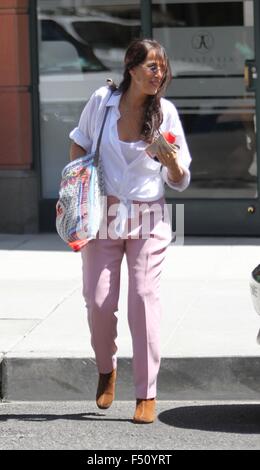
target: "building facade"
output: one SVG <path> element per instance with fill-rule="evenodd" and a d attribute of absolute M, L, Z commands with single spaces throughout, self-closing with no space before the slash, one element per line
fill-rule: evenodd
<path fill-rule="evenodd" d="M 167 199 L 173 206 L 173 213 L 184 207 L 185 233 L 191 235 L 233 235 L 260 236 L 259 198 L 260 182 L 259 174 L 260 134 L 259 130 L 260 90 L 257 74 L 260 58 L 260 9 L 258 0 L 133 0 L 129 1 L 119 0 L 0 0 L 0 100 L 1 106 L 0 129 L 0 232 L 24 233 L 55 230 L 55 204 L 57 200 L 61 170 L 68 161 L 69 143 L 68 132 L 77 124 L 81 111 L 93 91 L 106 83 L 106 78 L 113 78 L 118 84 L 121 80 L 124 52 L 131 39 L 138 37 L 153 37 L 164 45 L 170 58 L 173 78 L 166 95 L 178 108 L 192 156 L 192 181 L 190 187 L 182 194 L 166 188 Z"/>

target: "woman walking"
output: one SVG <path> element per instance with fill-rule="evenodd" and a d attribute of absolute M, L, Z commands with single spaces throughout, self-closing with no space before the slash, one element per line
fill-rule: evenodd
<path fill-rule="evenodd" d="M 160 323 L 161 309 L 159 295 L 159 287 L 162 265 L 167 247 L 171 241 L 171 225 L 164 212 L 164 182 L 177 191 L 183 191 L 189 185 L 190 177 L 189 167 L 191 159 L 177 111 L 173 104 L 162 97 L 171 78 L 169 62 L 165 50 L 158 42 L 147 39 L 137 39 L 130 44 L 125 55 L 123 80 L 117 89 L 114 85 L 101 88 L 94 92 L 83 111 L 78 126 L 69 134 L 72 141 L 70 159 L 74 159 L 95 149 L 105 111 L 109 107 L 100 147 L 100 156 L 105 181 L 108 215 L 104 223 L 109 228 L 107 236 L 100 236 L 101 232 L 82 249 L 83 277 L 83 293 L 86 302 L 92 344 L 95 354 L 99 377 L 96 399 L 97 407 L 105 409 L 111 405 L 115 395 L 116 363 L 117 312 L 120 286 L 120 270 L 122 259 L 126 255 L 128 270 L 128 320 L 132 338 L 133 352 L 133 373 L 136 397 L 136 407 L 133 419 L 135 423 L 152 423 L 156 417 L 155 411 L 157 379 L 160 363 Z M 160 143 L 157 147 L 155 160 L 147 147 L 155 141 L 159 131 L 171 133 L 178 136 L 179 149 L 174 145 L 170 151 Z M 138 210 L 145 202 L 149 224 L 143 222 Z M 112 207 L 116 206 L 114 217 L 109 214 Z"/>

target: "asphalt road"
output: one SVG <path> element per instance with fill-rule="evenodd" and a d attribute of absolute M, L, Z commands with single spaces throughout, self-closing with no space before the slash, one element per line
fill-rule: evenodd
<path fill-rule="evenodd" d="M 184 450 L 260 450 L 260 403 L 255 402 L 199 401 L 160 401 L 157 406 L 158 418 L 155 423 L 147 425 L 136 425 L 131 421 L 135 405 L 133 401 L 116 401 L 108 411 L 98 410 L 94 402 L 85 401 L 77 402 L 69 401 L 65 402 L 20 402 L 0 403 L 0 450 L 111 450 L 115 449 L 146 450 L 167 450 L 171 451 Z"/>

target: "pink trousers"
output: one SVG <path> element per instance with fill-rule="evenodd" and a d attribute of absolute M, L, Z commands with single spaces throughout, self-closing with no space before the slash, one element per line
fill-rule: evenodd
<path fill-rule="evenodd" d="M 160 320 L 161 314 L 160 295 L 159 291 L 161 271 L 166 249 L 171 240 L 171 227 L 169 221 L 162 218 L 155 221 L 153 216 L 150 231 L 145 238 L 136 238 L 129 235 L 124 238 L 113 239 L 109 236 L 103 239 L 97 238 L 89 242 L 82 250 L 83 274 L 83 291 L 88 313 L 88 319 L 91 336 L 91 343 L 94 350 L 99 373 L 110 373 L 116 366 L 117 315 L 120 286 L 120 269 L 123 256 L 126 255 L 128 270 L 128 321 L 132 337 L 133 355 L 133 372 L 136 398 L 154 398 L 156 394 L 157 377 L 160 364 Z M 164 202 L 163 198 L 156 203 L 163 206 Z M 151 205 L 155 203 L 147 203 Z"/>

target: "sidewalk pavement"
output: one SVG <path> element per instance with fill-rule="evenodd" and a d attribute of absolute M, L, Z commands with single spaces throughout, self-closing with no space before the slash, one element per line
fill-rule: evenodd
<path fill-rule="evenodd" d="M 158 419 L 151 425 L 142 426 L 134 424 L 132 420 L 135 407 L 135 401 L 117 401 L 107 410 L 99 410 L 93 400 L 89 401 L 14 402 L 8 403 L 0 403 L 0 450 L 66 450 L 83 450 L 83 453 L 64 453 L 64 457 L 71 468 L 82 468 L 78 463 L 83 463 L 83 468 L 88 464 L 88 449 L 98 456 L 120 456 L 120 450 L 132 452 L 124 455 L 134 465 L 142 464 L 142 456 L 147 455 L 145 464 L 173 464 L 172 468 L 183 466 L 186 454 L 175 452 L 179 450 L 260 450 L 260 402 L 208 401 L 159 401 L 156 408 Z M 19 453 L 19 465 L 25 454 L 26 464 L 31 463 L 35 455 Z M 53 464 L 53 453 L 47 455 L 51 461 L 46 462 L 46 454 L 40 453 L 41 462 Z M 113 464 L 113 460 L 105 462 L 113 468 L 123 469 L 126 461 L 122 459 L 120 466 Z M 168 462 L 158 459 L 165 455 L 172 455 Z M 243 456 L 245 467 L 249 456 L 240 454 L 239 461 Z M 204 456 L 199 453 L 198 463 L 200 467 Z M 13 453 L 8 453 L 9 466 L 11 464 Z M 157 457 L 157 462 L 148 457 L 153 453 Z M 227 464 L 226 455 L 223 456 L 223 463 Z M 59 453 L 59 466 L 63 456 Z M 211 454 L 205 455 L 211 461 Z M 2 460 L 5 453 L 0 452 Z M 39 454 L 35 453 L 38 461 Z M 135 456 L 132 461 L 131 454 Z M 78 457 L 83 460 L 78 462 Z"/>
<path fill-rule="evenodd" d="M 162 360 L 158 384 L 158 398 L 164 400 L 222 399 L 257 400 L 260 396 L 260 345 L 255 341 L 260 325 L 260 318 L 254 310 L 249 289 L 249 280 L 252 269 L 260 262 L 260 240 L 255 238 L 186 238 L 183 246 L 172 244 L 168 250 L 162 278 L 161 292 L 163 311 L 161 338 L 161 347 Z M 0 371 L 1 397 L 6 400 L 92 400 L 95 395 L 97 376 L 93 352 L 91 348 L 84 301 L 82 296 L 81 267 L 81 256 L 67 248 L 56 234 L 20 235 L 2 235 L 0 237 L 0 299 Z M 119 400 L 132 400 L 134 396 L 131 367 L 131 340 L 127 322 L 127 274 L 125 260 L 122 266 L 118 334 L 118 379 L 117 392 Z"/>

